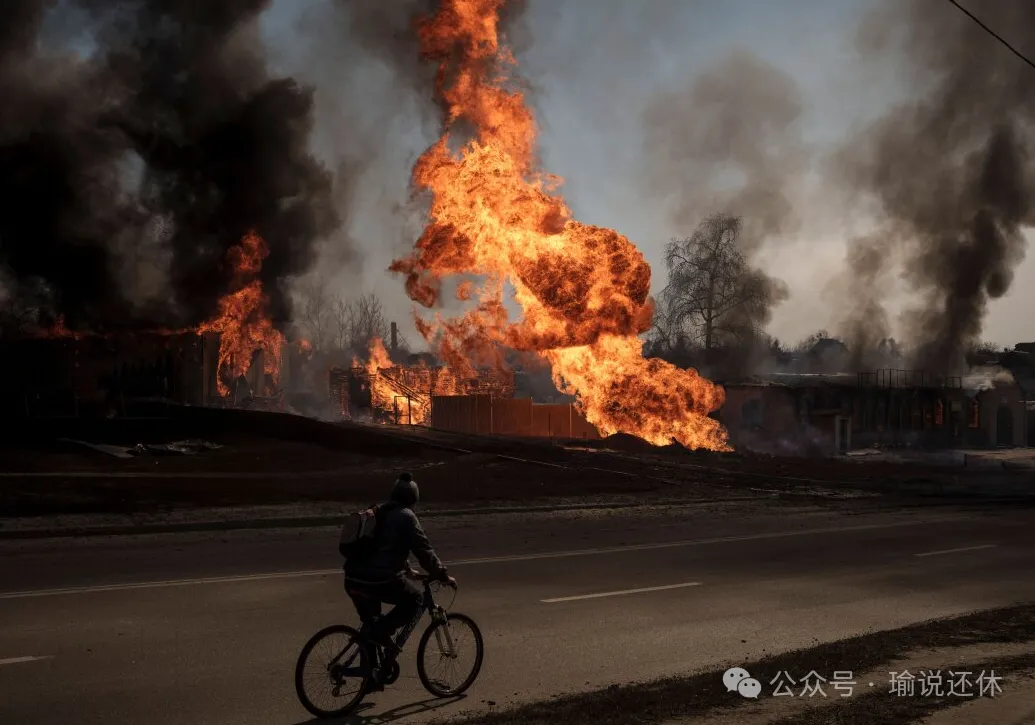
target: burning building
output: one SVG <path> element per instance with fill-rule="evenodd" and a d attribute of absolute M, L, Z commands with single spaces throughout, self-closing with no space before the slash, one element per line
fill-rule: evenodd
<path fill-rule="evenodd" d="M 61 315 L 44 325 L 42 312 L 6 330 L 2 339 L 4 376 L 0 385 L 6 414 L 27 416 L 132 415 L 135 408 L 148 401 L 194 405 L 236 405 L 245 407 L 265 397 L 275 395 L 280 375 L 284 338 L 268 315 L 268 300 L 258 275 L 269 249 L 262 238 L 251 232 L 230 249 L 227 258 L 231 278 L 229 291 L 217 301 L 215 313 L 204 323 L 179 329 L 155 329 L 126 319 L 120 328 L 69 327 Z"/>
<path fill-rule="evenodd" d="M 371 344 L 368 362 L 361 364 L 357 359 L 349 369 L 333 368 L 330 373 L 332 398 L 340 406 L 343 416 L 351 419 L 409 425 L 428 425 L 431 421 L 432 398 L 443 396 L 468 395 L 483 395 L 495 398 L 511 398 L 514 393 L 514 377 L 512 373 L 495 369 L 476 370 L 474 375 L 463 375 L 446 366 L 429 362 L 425 356 L 416 355 L 406 364 L 397 364 L 391 357 L 379 338 Z"/>
<path fill-rule="evenodd" d="M 135 404 L 147 400 L 190 405 L 253 407 L 268 409 L 280 407 L 280 384 L 286 343 L 284 335 L 275 327 L 268 313 L 268 301 L 258 274 L 268 249 L 262 237 L 250 232 L 227 254 L 232 274 L 231 290 L 218 301 L 217 311 L 207 322 L 187 330 L 127 330 L 115 333 L 69 330 L 60 317 L 50 328 L 29 330 L 24 336 L 3 340 L 5 409 L 27 415 L 130 415 Z"/>
<path fill-rule="evenodd" d="M 371 347 L 369 359 L 364 365 L 357 362 L 350 368 L 333 368 L 330 372 L 330 397 L 346 419 L 399 425 L 420 425 L 463 433 L 568 438 L 596 438 L 600 435 L 573 403 L 539 404 L 528 398 L 515 398 L 516 377 L 514 372 L 497 368 L 482 368 L 465 375 L 424 355 L 412 355 L 405 365 L 394 362 L 378 339 Z"/>

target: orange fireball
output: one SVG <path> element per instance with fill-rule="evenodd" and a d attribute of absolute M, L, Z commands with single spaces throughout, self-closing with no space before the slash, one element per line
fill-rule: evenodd
<path fill-rule="evenodd" d="M 477 275 L 485 280 L 473 309 L 454 319 L 417 320 L 422 335 L 436 343 L 449 366 L 467 374 L 475 363 L 497 360 L 500 345 L 537 353 L 550 362 L 557 387 L 577 396 L 577 404 L 603 435 L 624 431 L 661 446 L 675 440 L 691 449 L 729 450 L 725 429 L 708 415 L 724 403 L 724 390 L 700 375 L 642 355 L 640 335 L 651 326 L 650 268 L 638 249 L 618 232 L 577 222 L 556 189 L 562 181 L 541 171 L 536 164 L 536 123 L 518 87 L 514 57 L 499 39 L 499 12 L 506 0 L 442 0 L 438 11 L 418 24 L 423 57 L 439 64 L 436 90 L 445 112 L 443 136 L 418 159 L 413 170 L 414 187 L 430 192 L 429 220 L 411 255 L 392 263 L 390 270 L 405 275 L 409 297 L 427 308 L 439 305 L 443 279 L 455 275 Z M 524 314 L 520 320 L 510 321 L 502 297 L 508 284 Z M 457 296 L 467 300 L 473 294 L 465 283 Z M 461 123 L 471 136 L 459 138 Z"/>

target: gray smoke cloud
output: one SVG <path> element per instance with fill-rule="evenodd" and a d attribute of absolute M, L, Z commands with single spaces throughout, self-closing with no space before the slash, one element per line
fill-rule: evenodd
<path fill-rule="evenodd" d="M 742 242 L 746 254 L 751 255 L 771 236 L 793 232 L 801 225 L 793 194 L 806 168 L 809 153 L 801 137 L 802 94 L 792 77 L 751 53 L 742 51 L 731 53 L 690 80 L 686 87 L 656 95 L 644 114 L 649 185 L 668 200 L 674 225 L 691 230 L 706 214 L 721 212 L 742 216 L 744 226 Z"/>
<path fill-rule="evenodd" d="M 904 280 L 918 295 L 920 303 L 903 318 L 915 366 L 945 372 L 961 368 L 964 349 L 980 337 L 989 300 L 1003 296 L 1010 288 L 1016 266 L 1024 259 L 1025 245 L 1022 228 L 1035 222 L 1035 203 L 1031 159 L 1031 130 L 1035 115 L 1035 72 L 950 4 L 890 1 L 865 21 L 859 33 L 860 50 L 869 58 L 897 58 L 902 76 L 910 82 L 910 96 L 851 139 L 833 158 L 834 178 L 865 204 L 873 204 L 878 218 L 878 231 L 850 244 L 846 276 L 854 282 L 843 290 L 851 312 L 844 317 L 844 329 L 858 348 L 888 335 L 888 318 L 881 301 L 883 286 L 899 263 Z M 1035 6 L 1023 0 L 996 0 L 973 5 L 973 12 L 1020 48 L 1035 49 Z"/>
<path fill-rule="evenodd" d="M 891 338 L 891 321 L 883 303 L 890 293 L 894 246 L 892 238 L 884 234 L 858 236 L 848 241 L 846 253 L 845 270 L 833 276 L 824 293 L 840 315 L 836 335 L 847 344 L 850 353 L 849 366 L 856 370 L 882 366 L 887 361 L 883 360 L 881 342 Z"/>
<path fill-rule="evenodd" d="M 354 237 L 370 232 L 356 227 L 372 217 L 381 244 L 366 245 L 375 258 L 383 253 L 386 267 L 391 247 L 401 244 L 410 226 L 406 206 L 407 168 L 434 127 L 434 107 L 431 100 L 435 69 L 421 61 L 414 22 L 434 9 L 435 0 L 327 0 L 309 7 L 297 20 L 292 32 L 307 41 L 303 44 L 291 43 L 282 48 L 283 62 L 293 74 L 316 87 L 314 148 L 336 172 L 334 196 L 338 208 L 352 210 L 344 226 L 321 247 L 317 268 L 322 278 L 348 273 L 359 279 L 362 271 L 353 259 Z M 417 230 L 410 230 L 409 239 L 415 238 Z"/>

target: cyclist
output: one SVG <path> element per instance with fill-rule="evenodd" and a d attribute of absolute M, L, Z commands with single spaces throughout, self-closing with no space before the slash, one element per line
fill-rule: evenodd
<path fill-rule="evenodd" d="M 406 472 L 400 474 L 392 489 L 389 501 L 378 507 L 374 541 L 369 553 L 358 559 L 348 559 L 345 564 L 345 587 L 371 640 L 383 647 L 390 658 L 398 654 L 399 650 L 392 639 L 395 632 L 414 619 L 423 604 L 423 589 L 413 582 L 416 571 L 409 565 L 409 554 L 414 554 L 423 569 L 433 578 L 452 586 L 457 585 L 434 551 L 413 509 L 419 499 L 419 489 L 411 474 Z M 395 606 L 371 625 L 371 619 L 380 616 L 382 603 Z"/>

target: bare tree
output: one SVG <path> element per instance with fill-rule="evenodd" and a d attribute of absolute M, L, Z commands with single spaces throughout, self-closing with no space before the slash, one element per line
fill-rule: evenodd
<path fill-rule="evenodd" d="M 347 350 L 352 344 L 350 337 L 355 314 L 352 303 L 339 295 L 335 295 L 332 302 L 331 311 L 333 322 L 334 343 L 339 351 Z"/>
<path fill-rule="evenodd" d="M 700 365 L 700 347 L 692 340 L 690 335 L 680 326 L 673 324 L 662 305 L 658 304 L 655 309 L 655 313 L 652 327 L 644 336 L 644 354 L 648 357 L 656 357 L 681 367 L 695 367 Z"/>
<path fill-rule="evenodd" d="M 300 292 L 302 306 L 301 315 L 301 321 L 305 334 L 315 350 L 324 351 L 331 320 L 330 298 L 325 285 L 322 281 L 312 281 L 303 286 Z"/>
<path fill-rule="evenodd" d="M 358 298 L 351 304 L 352 314 L 350 319 L 349 340 L 354 350 L 361 351 L 368 349 L 371 339 L 380 338 L 384 343 L 389 333 L 389 325 L 384 315 L 380 299 L 373 293 L 369 293 Z"/>
<path fill-rule="evenodd" d="M 314 349 L 326 352 L 330 350 L 362 356 L 368 349 L 372 339 L 379 338 L 387 344 L 389 325 L 384 314 L 381 300 L 373 293 L 368 293 L 353 299 L 329 292 L 325 284 L 318 282 L 312 282 L 302 287 L 299 292 L 300 310 L 299 321 L 304 333 Z"/>
<path fill-rule="evenodd" d="M 683 335 L 700 345 L 706 353 L 721 345 L 731 344 L 756 336 L 767 317 L 775 296 L 770 280 L 763 274 L 749 267 L 738 245 L 742 226 L 740 218 L 724 214 L 717 214 L 704 219 L 689 238 L 672 240 L 665 248 L 669 282 L 659 298 L 660 319 L 666 328 L 665 337 L 673 342 Z"/>
<path fill-rule="evenodd" d="M 812 333 L 801 340 L 795 346 L 794 351 L 800 353 L 806 353 L 810 351 L 822 340 L 831 338 L 826 329 L 821 329 Z"/>
<path fill-rule="evenodd" d="M 968 351 L 977 354 L 994 355 L 1004 351 L 1009 351 L 1009 348 L 994 342 L 986 341 L 976 341 L 970 345 Z"/>
<path fill-rule="evenodd" d="M 974 341 L 969 345 L 965 351 L 965 358 L 967 363 L 972 366 L 977 365 L 987 365 L 997 363 L 1001 355 L 1009 352 L 1009 348 L 993 342 L 987 341 Z"/>

